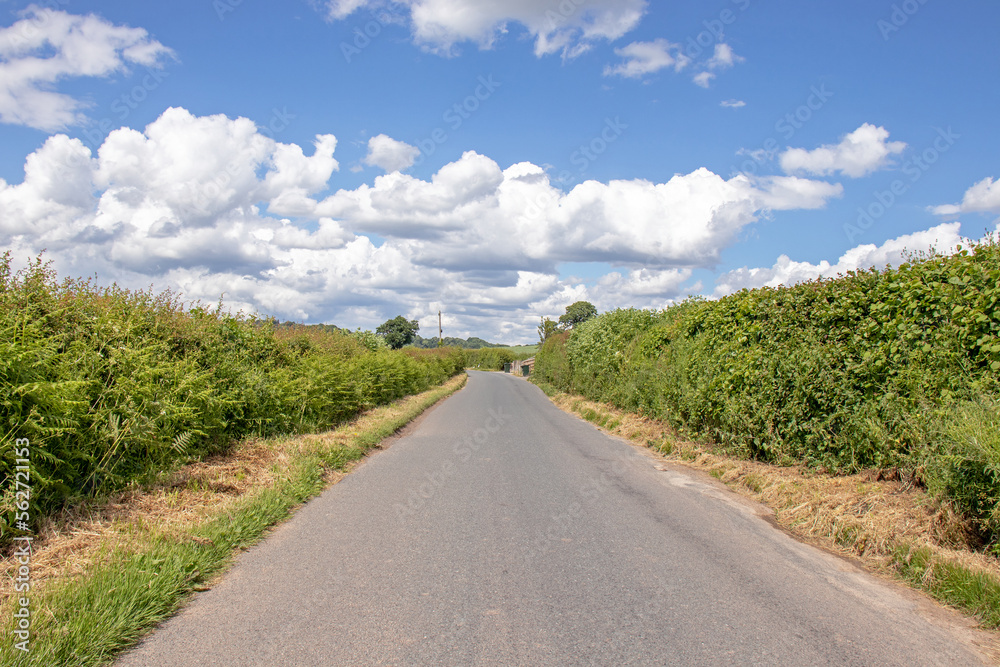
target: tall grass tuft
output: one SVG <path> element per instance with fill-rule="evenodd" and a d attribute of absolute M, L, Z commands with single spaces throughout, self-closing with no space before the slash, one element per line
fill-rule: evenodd
<path fill-rule="evenodd" d="M 928 487 L 952 499 L 955 505 L 971 518 L 983 537 L 987 539 L 1000 533 L 1000 407 L 994 399 L 983 398 L 946 407 L 937 423 L 936 450 L 930 452 L 925 463 Z"/>

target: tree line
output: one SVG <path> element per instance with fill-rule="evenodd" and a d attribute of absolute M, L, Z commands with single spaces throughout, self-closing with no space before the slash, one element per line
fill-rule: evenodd
<path fill-rule="evenodd" d="M 565 313 L 555 321 L 547 317 L 542 317 L 538 329 L 540 342 L 544 343 L 551 335 L 569 330 L 578 325 L 597 316 L 597 308 L 588 301 L 578 301 L 566 307 Z"/>

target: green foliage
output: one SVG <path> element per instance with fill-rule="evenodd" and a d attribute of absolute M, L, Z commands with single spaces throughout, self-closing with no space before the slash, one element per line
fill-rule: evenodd
<path fill-rule="evenodd" d="M 325 469 L 338 470 L 363 456 L 370 449 L 456 388 L 442 387 L 409 400 L 403 410 L 375 416 L 375 421 L 352 433 L 347 445 L 335 444 L 318 452 L 291 451 L 276 485 L 253 491 L 204 521 L 166 533 L 140 528 L 132 533 L 129 544 L 112 547 L 83 576 L 66 578 L 32 593 L 33 618 L 31 651 L 27 654 L 15 648 L 13 640 L 0 645 L 0 664 L 13 666 L 104 665 L 174 611 L 192 591 L 200 590 L 228 565 L 236 549 L 248 547 L 260 539 L 267 528 L 285 519 L 298 505 L 321 492 L 326 485 L 323 476 Z M 3 625 L 4 635 L 11 638 L 16 621 L 11 614 Z M 456 360 L 454 352 L 440 358 Z"/>
<path fill-rule="evenodd" d="M 519 353 L 507 348 L 483 348 L 476 350 L 466 350 L 464 355 L 466 367 L 487 370 L 503 370 L 505 364 L 531 357 L 531 353 L 525 352 Z"/>
<path fill-rule="evenodd" d="M 193 457 L 225 448 L 233 441 L 251 435 L 270 435 L 328 428 L 366 409 L 440 383 L 464 369 L 464 356 L 454 349 L 424 355 L 390 351 L 367 336 L 323 328 L 274 324 L 197 307 L 185 312 L 172 293 L 130 292 L 115 286 L 100 288 L 87 281 L 59 280 L 41 260 L 14 274 L 8 252 L 0 263 L 0 529 L 6 536 L 14 516 L 14 442 L 21 437 L 30 441 L 31 517 L 56 508 L 73 498 L 102 494 Z"/>
<path fill-rule="evenodd" d="M 518 358 L 528 358 L 535 355 L 539 348 L 539 344 L 523 345 L 516 345 L 502 346 L 502 347 L 518 355 Z"/>
<path fill-rule="evenodd" d="M 777 462 L 802 462 L 846 473 L 870 467 L 910 467 L 974 518 L 990 540 L 1000 534 L 996 505 L 1000 495 L 1000 439 L 995 418 L 1000 364 L 1000 246 L 991 238 L 951 256 L 918 256 L 896 269 L 862 271 L 786 288 L 745 290 L 714 302 L 696 298 L 662 311 L 615 310 L 577 326 L 569 336 L 551 337 L 538 353 L 534 377 L 560 388 L 663 419 L 742 455 Z"/>
<path fill-rule="evenodd" d="M 559 327 L 557 323 L 549 318 L 544 317 L 540 319 L 540 323 L 537 329 L 539 335 L 540 343 L 544 343 L 550 336 L 559 332 Z"/>
<path fill-rule="evenodd" d="M 551 336 L 541 345 L 537 353 L 532 381 L 537 384 L 557 388 L 563 391 L 573 391 L 573 373 L 568 360 L 566 341 L 569 335 L 568 333 L 559 333 Z"/>
<path fill-rule="evenodd" d="M 925 590 L 941 601 L 964 610 L 978 617 L 984 627 L 994 629 L 1000 626 L 1000 584 L 986 572 L 974 570 L 961 563 L 936 559 L 927 547 L 899 546 L 893 555 L 893 563 L 900 575 L 914 586 Z"/>
<path fill-rule="evenodd" d="M 410 321 L 400 315 L 385 322 L 376 329 L 376 333 L 384 338 L 386 342 L 391 349 L 399 349 L 413 341 L 419 328 L 419 323 L 415 320 Z"/>
<path fill-rule="evenodd" d="M 595 306 L 589 302 L 585 301 L 579 301 L 572 304 L 566 308 L 566 312 L 560 316 L 558 321 L 560 326 L 566 329 L 572 328 L 580 324 L 597 316 L 597 311 Z"/>
<path fill-rule="evenodd" d="M 949 406 L 943 410 L 935 440 L 938 446 L 926 460 L 926 477 L 930 488 L 952 499 L 972 520 L 983 536 L 1000 535 L 1000 406 L 995 400 L 982 399 Z"/>
<path fill-rule="evenodd" d="M 389 346 L 384 338 L 368 330 L 361 330 L 360 328 L 356 331 L 350 334 L 370 351 L 373 352 L 383 349 L 388 349 Z"/>
<path fill-rule="evenodd" d="M 503 345 L 491 343 L 477 337 L 470 337 L 467 339 L 463 339 L 452 337 L 443 337 L 439 346 L 439 338 L 435 337 L 425 339 L 417 335 L 413 340 L 412 345 L 418 348 L 431 349 L 439 347 L 453 347 L 463 349 L 478 349 L 488 347 L 503 347 Z"/>

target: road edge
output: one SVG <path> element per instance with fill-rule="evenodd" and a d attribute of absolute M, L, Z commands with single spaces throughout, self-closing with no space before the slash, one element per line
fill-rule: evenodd
<path fill-rule="evenodd" d="M 182 469 L 178 476 L 186 486 L 166 485 L 146 492 L 133 490 L 129 499 L 140 509 L 154 493 L 167 498 L 190 493 L 190 483 L 252 468 L 258 463 L 250 458 L 267 453 L 268 486 L 252 487 L 235 498 L 225 484 L 195 492 L 208 510 L 193 514 L 180 502 L 172 521 L 159 521 L 141 511 L 129 512 L 124 520 L 113 521 L 106 535 L 87 545 L 91 561 L 32 585 L 31 600 L 33 610 L 31 651 L 25 653 L 15 649 L 12 641 L 0 646 L 0 663 L 7 665 L 106 665 L 183 607 L 193 593 L 207 589 L 230 568 L 236 555 L 265 538 L 277 526 L 290 518 L 301 506 L 344 478 L 370 453 L 389 446 L 406 427 L 465 386 L 469 377 L 464 371 L 438 387 L 372 410 L 327 433 L 244 442 L 209 465 L 193 465 L 197 475 Z M 13 623 L 7 622 L 5 635 L 12 638 Z M 3 618 L 13 620 L 4 607 Z M 210 467 L 213 475 L 202 474 Z"/>
<path fill-rule="evenodd" d="M 745 505 L 775 528 L 799 542 L 844 560 L 856 568 L 885 583 L 891 584 L 918 604 L 922 616 L 939 627 L 946 627 L 982 656 L 987 663 L 1000 665 L 1000 631 L 981 625 L 980 619 L 973 611 L 939 598 L 926 580 L 933 577 L 933 564 L 924 568 L 917 577 L 901 569 L 896 559 L 912 558 L 921 546 L 908 544 L 908 551 L 901 554 L 871 553 L 858 549 L 833 528 L 830 532 L 805 532 L 802 527 L 810 524 L 809 517 L 801 514 L 789 517 L 786 511 L 793 505 L 800 506 L 801 495 L 796 497 L 781 489 L 787 495 L 779 501 L 781 494 L 764 494 L 748 485 L 748 475 L 742 468 L 779 467 L 734 458 L 715 452 L 709 452 L 696 443 L 685 441 L 664 429 L 659 440 L 647 440 L 640 434 L 631 433 L 621 426 L 623 418 L 634 414 L 580 396 L 536 386 L 555 407 L 588 423 L 602 432 L 631 446 L 652 461 L 657 469 L 683 473 L 734 496 L 734 501 Z M 667 450 L 662 447 L 664 439 L 671 443 Z"/>

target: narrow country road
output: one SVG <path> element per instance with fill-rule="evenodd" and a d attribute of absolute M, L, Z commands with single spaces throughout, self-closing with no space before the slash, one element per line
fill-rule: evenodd
<path fill-rule="evenodd" d="M 468 386 L 429 413 L 417 426 L 304 508 L 262 543 L 241 556 L 230 572 L 118 662 L 121 667 L 191 665 L 258 666 L 297 665 L 974 665 L 982 662 L 943 621 L 931 622 L 921 597 L 862 573 L 852 564 L 797 542 L 767 523 L 751 505 L 709 482 L 681 472 L 658 470 L 650 456 L 553 407 L 539 389 L 523 380 L 502 374 L 471 372 Z"/>

